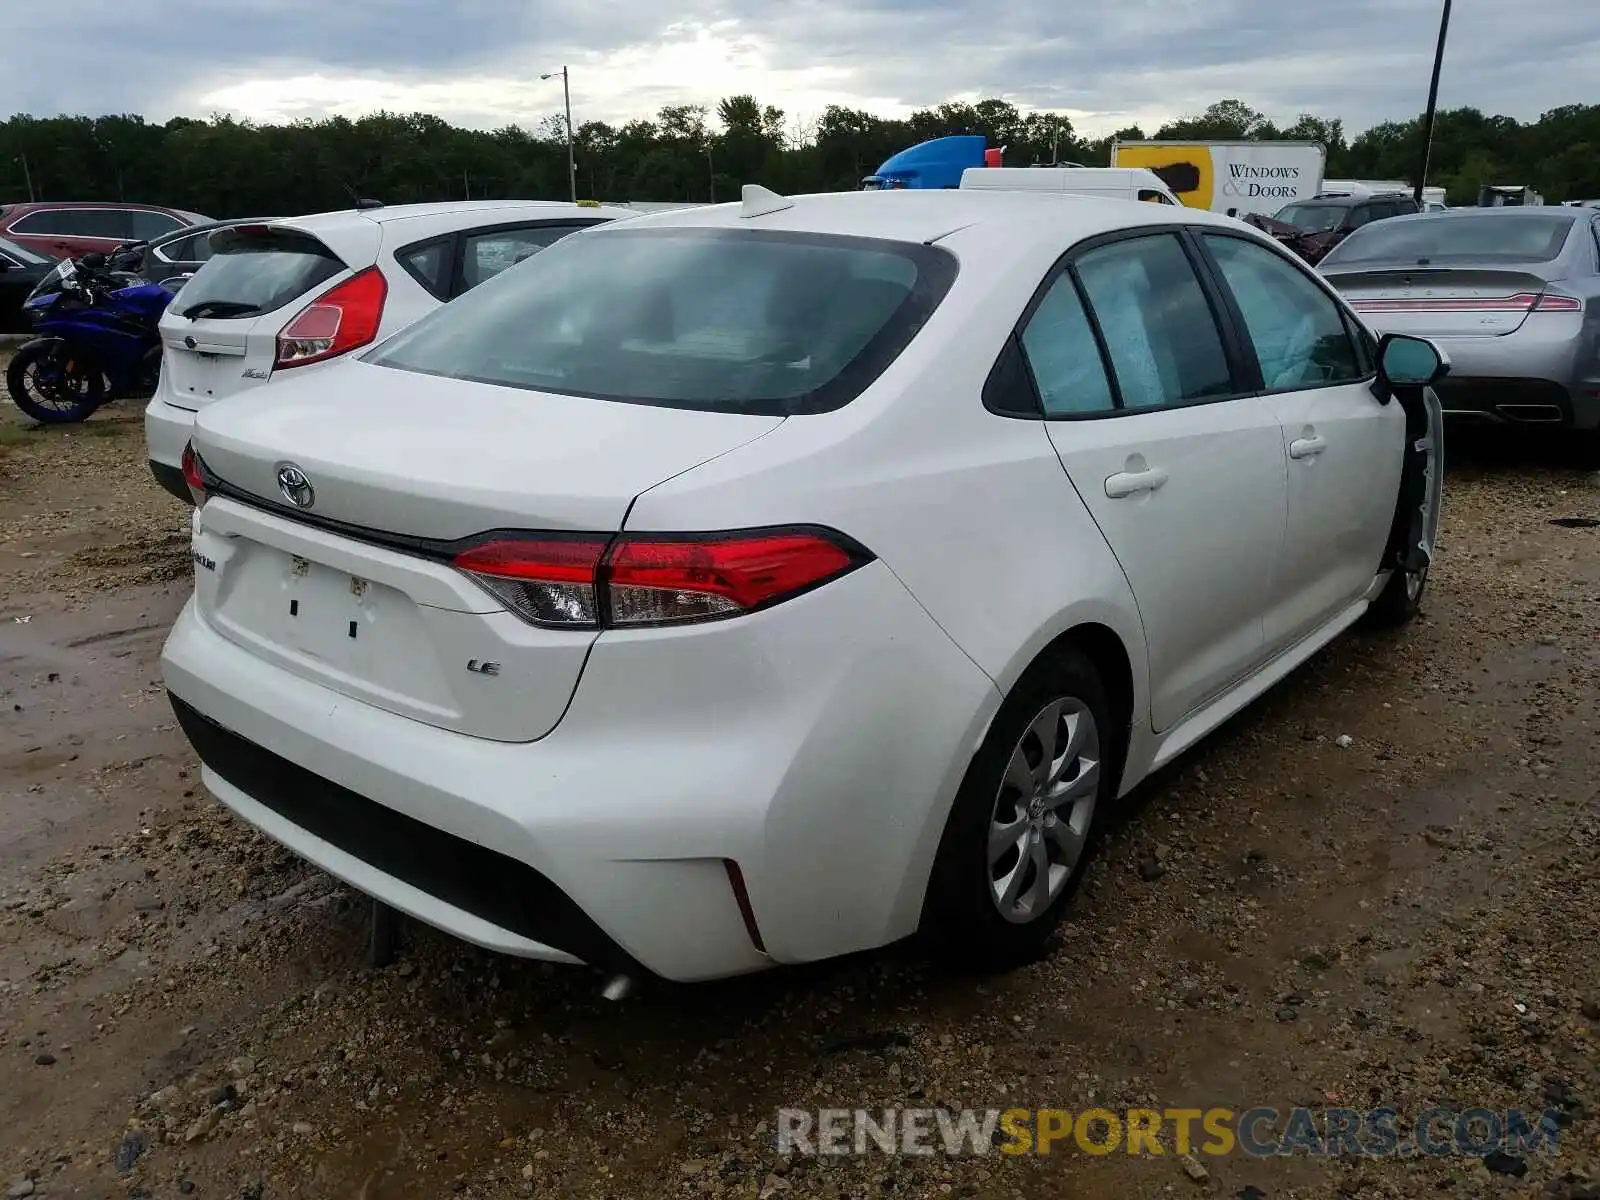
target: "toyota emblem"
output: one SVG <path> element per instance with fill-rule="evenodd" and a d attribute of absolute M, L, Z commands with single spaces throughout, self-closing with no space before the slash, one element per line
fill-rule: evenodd
<path fill-rule="evenodd" d="M 298 466 L 291 463 L 280 464 L 277 473 L 277 479 L 281 494 L 294 506 L 301 509 L 308 509 L 313 506 L 315 499 L 315 490 L 305 474 Z"/>

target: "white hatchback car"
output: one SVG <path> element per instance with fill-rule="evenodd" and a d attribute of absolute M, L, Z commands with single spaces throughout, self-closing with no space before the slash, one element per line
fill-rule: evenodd
<path fill-rule="evenodd" d="M 744 203 L 638 218 L 566 240 L 346 364 L 282 386 L 271 405 L 224 402 L 199 414 L 189 455 L 197 587 L 164 647 L 164 678 L 212 793 L 275 839 L 384 902 L 487 948 L 691 981 L 858 951 L 921 931 L 955 956 L 1003 965 L 1038 953 L 1082 871 L 1091 822 L 1121 796 L 1370 610 L 1397 621 L 1417 610 L 1430 559 L 1441 484 L 1436 350 L 1418 338 L 1371 339 L 1338 296 L 1298 259 L 1241 223 L 1195 210 L 1062 195 L 959 191 L 781 197 L 748 188 Z"/>
<path fill-rule="evenodd" d="M 375 206 L 235 226 L 213 237 L 213 254 L 186 284 L 159 322 L 163 348 L 159 386 L 145 413 L 148 456 L 156 480 L 180 499 L 189 500 L 180 465 L 196 412 L 216 399 L 281 378 L 285 371 L 329 363 L 394 332 L 519 260 L 573 231 L 631 214 L 628 210 L 531 201 L 482 201 Z"/>

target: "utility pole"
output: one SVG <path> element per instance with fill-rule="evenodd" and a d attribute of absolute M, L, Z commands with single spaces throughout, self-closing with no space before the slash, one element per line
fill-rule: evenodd
<path fill-rule="evenodd" d="M 709 199 L 711 204 L 715 205 L 715 176 L 711 142 L 708 140 L 705 147 L 708 166 Z"/>
<path fill-rule="evenodd" d="M 1423 146 L 1419 171 L 1414 193 L 1414 198 L 1420 210 L 1423 202 L 1423 197 L 1431 156 L 1431 144 L 1435 127 L 1438 90 L 1452 4 L 1452 0 L 1444 0 L 1440 27 L 1433 66 L 1424 124 Z"/>
<path fill-rule="evenodd" d="M 574 137 L 571 110 L 569 72 L 565 64 L 558 72 L 545 73 L 540 76 L 541 80 L 549 80 L 559 75 L 563 83 L 567 148 L 567 160 L 570 196 L 572 203 L 577 204 L 576 173 L 574 154 Z"/>
<path fill-rule="evenodd" d="M 34 202 L 36 198 L 30 172 L 25 154 L 19 154 L 18 159 L 22 167 L 24 173 L 28 196 L 30 202 Z"/>

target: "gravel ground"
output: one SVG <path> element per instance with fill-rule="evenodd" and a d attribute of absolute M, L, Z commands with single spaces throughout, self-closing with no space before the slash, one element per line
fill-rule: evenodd
<path fill-rule="evenodd" d="M 259 837 L 208 800 L 158 684 L 160 638 L 188 591 L 186 512 L 147 477 L 138 411 L 104 413 L 77 429 L 27 430 L 9 407 L 0 417 L 0 968 L 0 1184 L 12 1195 L 275 1197 L 1056 1197 L 1600 1197 L 1600 878 L 1595 725 L 1600 684 L 1600 529 L 1552 520 L 1600 517 L 1600 479 L 1524 446 L 1453 446 L 1441 552 L 1425 617 L 1400 635 L 1352 634 L 1131 798 L 1108 835 L 1052 957 L 1004 978 L 951 979 L 904 950 L 701 988 L 646 987 L 616 1005 L 600 998 L 592 973 L 498 958 L 413 925 L 393 966 L 369 967 L 362 898 Z M 1559 1112 L 1558 1156 L 1343 1159 L 1092 1155 L 781 1159 L 772 1145 L 778 1107 L 1251 1107 L 1393 1105 L 1407 1119 L 1437 1105 Z"/>

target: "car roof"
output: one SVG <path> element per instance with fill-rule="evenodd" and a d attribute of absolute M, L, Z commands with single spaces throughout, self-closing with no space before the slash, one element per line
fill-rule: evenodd
<path fill-rule="evenodd" d="M 157 212 L 177 216 L 195 216 L 182 210 L 171 209 L 164 206 L 116 201 L 28 201 L 9 204 L 0 209 L 8 215 L 14 215 L 33 210 L 76 209 L 84 208 L 145 211 Z"/>
<path fill-rule="evenodd" d="M 577 205 L 566 201 L 484 200 L 430 202 L 335 210 L 281 219 L 272 223 L 289 223 L 312 232 L 329 225 L 353 221 L 369 221 L 381 224 L 416 218 L 463 216 L 483 216 L 489 219 L 500 213 L 522 215 L 531 212 L 548 212 L 550 216 L 583 215 L 634 216 L 629 210 L 596 206 Z"/>
<path fill-rule="evenodd" d="M 1154 216 L 1161 224 L 1206 224 L 1237 228 L 1239 221 L 1200 209 L 1164 206 L 1155 214 L 1148 202 L 1059 192 L 962 189 L 897 189 L 777 197 L 758 191 L 760 207 L 785 206 L 760 215 L 744 216 L 745 204 L 734 203 L 637 216 L 626 222 L 627 228 L 743 228 L 849 235 L 930 244 L 961 230 L 979 227 L 1000 237 L 1012 233 L 1020 240 L 1032 241 L 1042 225 L 1074 239 L 1151 223 Z"/>

